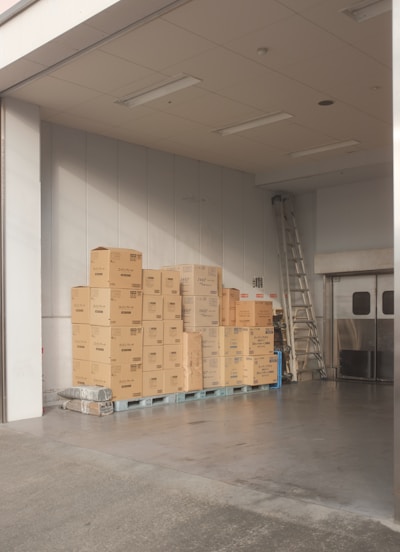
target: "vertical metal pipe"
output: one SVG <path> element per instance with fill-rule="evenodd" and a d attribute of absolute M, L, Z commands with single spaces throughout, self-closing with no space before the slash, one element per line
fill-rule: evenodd
<path fill-rule="evenodd" d="M 4 202 L 5 196 L 4 192 L 5 180 L 5 135 L 4 128 L 5 124 L 3 104 L 0 98 L 0 423 L 7 422 L 6 383 L 6 369 L 5 346 L 5 299 L 4 287 L 5 283 L 4 272 L 4 243 L 5 213 Z"/>
<path fill-rule="evenodd" d="M 394 286 L 395 290 L 394 353 L 394 520 L 400 524 L 400 2 L 393 2 L 392 12 L 393 16 L 393 88 L 393 182 L 394 226 L 394 259 L 395 279 Z"/>

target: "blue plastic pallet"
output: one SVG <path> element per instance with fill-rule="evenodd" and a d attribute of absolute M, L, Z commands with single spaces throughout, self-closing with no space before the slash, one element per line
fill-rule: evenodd
<path fill-rule="evenodd" d="M 170 404 L 176 402 L 176 394 L 170 394 L 168 395 L 156 396 L 125 400 L 114 401 L 113 403 L 115 412 L 119 412 L 123 411 L 136 409 L 140 408 L 151 407 L 162 404 Z"/>
<path fill-rule="evenodd" d="M 278 374 L 277 383 L 273 384 L 271 384 L 268 386 L 272 389 L 277 389 L 282 387 L 282 352 L 280 351 L 274 351 L 274 352 L 278 357 Z"/>

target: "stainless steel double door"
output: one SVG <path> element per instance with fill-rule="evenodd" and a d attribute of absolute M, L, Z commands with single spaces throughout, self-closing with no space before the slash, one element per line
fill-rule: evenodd
<path fill-rule="evenodd" d="M 358 275 L 334 277 L 332 281 L 333 301 L 333 362 L 337 369 L 337 378 L 352 379 L 359 379 L 371 381 L 393 381 L 394 375 L 394 281 L 393 274 L 375 274 L 373 275 Z"/>

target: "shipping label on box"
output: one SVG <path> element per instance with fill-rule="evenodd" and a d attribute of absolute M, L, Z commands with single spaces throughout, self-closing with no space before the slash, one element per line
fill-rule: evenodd
<path fill-rule="evenodd" d="M 74 324 L 90 324 L 90 287 L 86 286 L 78 286 L 71 289 L 71 322 Z"/>
<path fill-rule="evenodd" d="M 273 307 L 272 301 L 238 301 L 236 304 L 236 326 L 240 327 L 241 326 L 249 327 L 256 326 L 273 326 Z"/>
<path fill-rule="evenodd" d="M 175 295 L 163 295 L 163 314 L 164 320 L 182 320 L 182 297 Z"/>
<path fill-rule="evenodd" d="M 189 332 L 199 332 L 202 337 L 202 353 L 204 358 L 213 357 L 219 357 L 219 327 L 209 326 L 188 326 L 184 329 Z"/>
<path fill-rule="evenodd" d="M 161 370 L 163 367 L 163 362 L 164 346 L 143 346 L 143 371 L 152 371 Z"/>
<path fill-rule="evenodd" d="M 90 360 L 90 324 L 72 324 L 72 358 L 82 360 Z"/>
<path fill-rule="evenodd" d="M 161 277 L 161 270 L 151 269 L 142 269 L 142 290 L 145 295 L 161 295 L 162 278 Z"/>
<path fill-rule="evenodd" d="M 142 391 L 143 373 L 141 364 L 125 364 L 101 363 L 91 362 L 91 385 L 97 385 L 112 388 L 112 401 L 124 400 L 136 398 L 142 396 Z"/>
<path fill-rule="evenodd" d="M 143 295 L 141 291 L 135 291 L 127 289 L 91 288 L 90 313 L 90 322 L 92 325 L 107 326 L 130 326 L 141 325 L 142 319 L 142 311 Z"/>
<path fill-rule="evenodd" d="M 244 336 L 244 355 L 273 355 L 274 351 L 274 328 L 271 326 L 259 326 L 257 327 L 243 328 Z"/>
<path fill-rule="evenodd" d="M 164 345 L 164 321 L 143 321 L 143 345 L 147 346 Z"/>
<path fill-rule="evenodd" d="M 161 269 L 161 287 L 163 295 L 180 295 L 180 271 Z"/>
<path fill-rule="evenodd" d="M 164 379 L 163 386 L 165 394 L 171 394 L 181 392 L 183 391 L 183 371 L 182 367 L 177 369 L 169 369 L 163 370 Z"/>
<path fill-rule="evenodd" d="M 219 356 L 239 356 L 244 354 L 244 330 L 242 327 L 222 326 L 218 328 L 219 332 Z"/>
<path fill-rule="evenodd" d="M 89 282 L 91 287 L 109 287 L 117 289 L 135 289 L 140 290 L 142 286 L 142 253 L 136 250 L 119 248 L 109 248 L 99 247 L 91 251 L 90 256 L 90 278 Z"/>
<path fill-rule="evenodd" d="M 143 306 L 142 315 L 143 321 L 147 321 L 162 320 L 163 318 L 163 298 L 160 294 L 159 296 L 155 295 L 149 295 L 143 294 Z"/>
<path fill-rule="evenodd" d="M 240 300 L 240 291 L 235 288 L 223 288 L 222 291 L 221 314 L 221 325 L 226 326 L 236 326 L 236 302 Z"/>
<path fill-rule="evenodd" d="M 182 296 L 182 315 L 184 323 L 184 327 L 185 331 L 188 327 L 199 326 L 219 326 L 219 298 L 210 296 L 201 296 Z"/>
<path fill-rule="evenodd" d="M 201 295 L 218 296 L 218 266 L 192 265 L 188 265 L 177 265 L 176 269 L 180 271 L 180 283 L 181 295 Z"/>
<path fill-rule="evenodd" d="M 164 345 L 169 345 L 180 344 L 182 343 L 183 327 L 183 320 L 163 320 L 164 330 Z"/>
<path fill-rule="evenodd" d="M 156 396 L 164 394 L 164 375 L 163 370 L 158 370 L 154 371 L 143 371 L 143 397 L 149 397 Z"/>
<path fill-rule="evenodd" d="M 119 363 L 123 364 L 142 363 L 143 330 L 141 326 L 125 326 L 119 327 L 91 326 L 90 345 L 90 357 L 92 361 L 104 363 Z"/>
<path fill-rule="evenodd" d="M 220 364 L 223 368 L 224 380 L 224 385 L 227 386 L 244 385 L 244 368 L 245 364 L 243 356 L 232 356 L 228 357 L 220 357 Z"/>
<path fill-rule="evenodd" d="M 165 345 L 164 343 L 163 349 L 164 347 L 163 358 L 163 368 L 166 370 L 174 369 L 182 367 L 182 344 Z"/>

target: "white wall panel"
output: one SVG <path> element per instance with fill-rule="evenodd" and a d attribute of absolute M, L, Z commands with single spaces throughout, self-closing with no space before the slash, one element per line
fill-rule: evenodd
<path fill-rule="evenodd" d="M 275 218 L 272 205 L 272 198 L 274 194 L 266 193 L 264 206 L 265 210 L 264 217 L 264 233 L 265 237 L 264 248 L 264 266 L 265 288 L 268 293 L 273 294 L 273 298 L 274 306 L 281 308 L 279 296 L 280 296 L 280 288 L 278 264 L 277 249 L 277 232 Z"/>
<path fill-rule="evenodd" d="M 86 144 L 85 135 L 77 130 L 54 127 L 52 132 L 51 145 L 53 162 L 52 179 L 52 212 L 50 232 L 53 240 L 52 249 L 52 278 L 51 287 L 53 291 L 52 311 L 52 316 L 70 316 L 70 287 L 77 285 L 87 285 L 88 281 L 87 264 L 87 215 L 86 192 Z"/>
<path fill-rule="evenodd" d="M 243 173 L 227 169 L 223 169 L 223 207 L 222 211 L 223 225 L 223 275 L 225 287 L 232 287 L 240 289 L 244 288 L 244 214 L 243 203 L 244 199 L 243 186 Z"/>
<path fill-rule="evenodd" d="M 88 246 L 89 250 L 99 246 L 115 246 L 118 242 L 118 203 L 117 170 L 118 163 L 117 154 L 117 141 L 96 135 L 87 134 L 87 192 Z"/>
<path fill-rule="evenodd" d="M 41 153 L 41 226 L 42 276 L 42 283 L 41 287 L 42 293 L 42 316 L 50 316 L 52 312 L 53 289 L 52 248 L 53 243 L 52 228 L 52 175 L 53 159 L 52 144 L 53 126 L 44 123 L 41 128 L 41 141 L 42 145 L 46 144 L 46 153 L 43 153 L 43 146 Z"/>
<path fill-rule="evenodd" d="M 253 288 L 252 284 L 253 278 L 258 277 L 264 278 L 264 258 L 265 252 L 264 248 L 265 244 L 263 239 L 264 233 L 265 199 L 265 193 L 261 190 L 253 185 L 251 179 L 245 174 L 244 207 L 243 217 L 244 225 L 243 229 L 244 233 L 244 280 L 246 287 L 245 292 L 250 292 Z M 255 290 L 256 292 L 265 293 L 268 289 L 264 287 Z"/>
<path fill-rule="evenodd" d="M 200 205 L 200 264 L 223 266 L 223 223 L 221 214 L 222 212 L 222 167 L 206 163 L 201 163 L 199 169 Z"/>
<path fill-rule="evenodd" d="M 199 186 L 199 162 L 191 159 L 176 156 L 174 159 L 174 188 L 175 210 L 175 259 L 177 264 L 200 264 L 200 204 L 201 200 Z"/>
<path fill-rule="evenodd" d="M 393 192 L 391 179 L 381 181 L 372 181 L 344 186 L 333 187 L 322 189 L 317 192 L 317 218 L 316 253 L 328 253 L 352 250 L 375 249 L 393 247 Z"/>
<path fill-rule="evenodd" d="M 144 252 L 144 266 L 148 268 L 156 268 L 167 265 L 175 264 L 175 241 L 174 236 L 175 232 L 173 166 L 173 156 L 169 154 L 153 150 L 149 150 L 148 155 L 148 188 L 149 200 L 148 213 L 149 221 L 148 252 Z"/>
<path fill-rule="evenodd" d="M 72 385 L 72 345 L 71 322 L 70 318 L 45 318 L 42 323 L 43 331 L 43 380 L 44 404 L 48 405 L 60 401 L 57 392 Z"/>
<path fill-rule="evenodd" d="M 142 252 L 147 252 L 148 246 L 148 219 L 147 174 L 147 150 L 143 147 L 138 146 L 122 142 L 118 142 L 118 178 L 119 200 L 119 247 L 132 248 Z"/>

